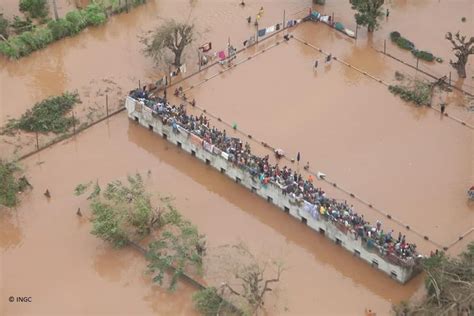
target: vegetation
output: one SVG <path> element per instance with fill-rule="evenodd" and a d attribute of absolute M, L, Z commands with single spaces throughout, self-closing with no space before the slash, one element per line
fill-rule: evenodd
<path fill-rule="evenodd" d="M 149 234 L 154 226 L 159 224 L 159 214 L 157 209 L 153 208 L 150 198 L 150 194 L 146 192 L 143 180 L 140 174 L 127 177 L 128 185 L 123 184 L 121 181 L 115 181 L 108 183 L 104 191 L 97 182 L 92 186 L 92 182 L 78 185 L 75 190 L 75 195 L 81 195 L 91 189 L 91 193 L 88 197 L 92 213 L 92 220 L 93 227 L 91 233 L 104 240 L 111 243 L 115 247 L 122 247 L 133 241 L 138 241 Z"/>
<path fill-rule="evenodd" d="M 373 32 L 377 29 L 379 25 L 379 21 L 384 15 L 382 8 L 385 0 L 351 0 L 352 9 L 356 10 L 355 18 L 358 25 L 366 26 L 369 33 Z"/>
<path fill-rule="evenodd" d="M 2 130 L 2 134 L 10 134 L 17 130 L 22 130 L 28 132 L 38 132 L 45 133 L 49 132 L 58 133 L 63 133 L 67 131 L 78 121 L 73 118 L 64 116 L 73 108 L 73 106 L 80 101 L 78 94 L 66 92 L 60 96 L 56 96 L 48 98 L 34 105 L 32 109 L 27 110 L 19 119 L 11 119 Z"/>
<path fill-rule="evenodd" d="M 446 35 L 446 39 L 450 41 L 453 46 L 452 50 L 453 50 L 456 57 L 457 57 L 457 61 L 450 60 L 451 65 L 457 72 L 460 78 L 467 78 L 466 71 L 466 65 L 468 61 L 469 55 L 474 54 L 474 37 L 472 37 L 466 42 L 466 36 L 462 35 L 458 32 L 454 35 L 449 31 Z"/>
<path fill-rule="evenodd" d="M 412 102 L 418 105 L 430 105 L 431 94 L 432 88 L 431 84 L 419 80 L 415 80 L 408 85 L 390 85 L 389 90 L 396 95 L 399 95 L 403 100 L 408 102 Z"/>
<path fill-rule="evenodd" d="M 128 176 L 126 185 L 120 181 L 109 182 L 104 190 L 96 183 L 79 184 L 75 189 L 75 195 L 81 195 L 91 190 L 89 197 L 92 214 L 91 220 L 93 227 L 91 233 L 117 247 L 122 247 L 132 243 L 138 243 L 151 234 L 151 239 L 146 256 L 149 262 L 148 267 L 149 272 L 155 275 L 152 280 L 163 286 L 166 276 L 170 275 L 169 289 L 175 289 L 178 281 L 182 275 L 191 271 L 201 274 L 202 268 L 202 259 L 205 254 L 205 242 L 204 235 L 199 234 L 197 228 L 188 221 L 184 219 L 171 203 L 169 198 L 161 198 L 159 204 L 152 203 L 151 195 L 146 191 L 145 184 L 140 174 Z"/>
<path fill-rule="evenodd" d="M 199 234 L 197 228 L 188 221 L 183 219 L 174 207 L 170 206 L 169 211 L 163 214 L 162 228 L 156 240 L 150 243 L 147 258 L 149 261 L 148 268 L 150 273 L 155 274 L 153 281 L 163 285 L 164 278 L 167 271 L 173 271 L 171 274 L 171 279 L 169 283 L 169 289 L 175 289 L 178 281 L 181 276 L 188 271 L 192 270 L 200 274 L 202 273 L 202 259 L 205 253 L 205 236 Z"/>
<path fill-rule="evenodd" d="M 450 257 L 441 252 L 422 261 L 423 268 L 426 273 L 425 286 L 427 293 L 426 297 L 422 301 L 411 303 L 403 302 L 399 305 L 394 307 L 394 311 L 398 316 L 417 315 L 471 315 L 474 311 L 474 242 L 471 242 L 465 251 L 456 258 Z"/>
<path fill-rule="evenodd" d="M 31 186 L 25 176 L 22 175 L 22 170 L 16 162 L 8 162 L 0 159 L 0 206 L 13 207 L 17 206 L 19 202 L 18 194 L 22 192 Z"/>
<path fill-rule="evenodd" d="M 319 5 L 325 5 L 326 1 L 327 0 L 313 0 L 313 3 Z"/>
<path fill-rule="evenodd" d="M 20 0 L 19 4 L 19 8 L 21 12 L 25 12 L 28 13 L 31 18 L 44 18 L 48 15 L 49 11 L 48 3 L 47 0 Z"/>
<path fill-rule="evenodd" d="M 186 47 L 190 45 L 195 39 L 194 25 L 176 22 L 175 20 L 170 20 L 161 26 L 153 33 L 151 37 L 143 41 L 146 46 L 145 50 L 145 54 L 153 58 L 158 65 L 162 62 L 166 60 L 167 54 L 170 51 L 174 56 L 174 61 L 170 63 L 177 67 L 181 66 L 182 55 Z"/>
<path fill-rule="evenodd" d="M 6 41 L 0 42 L 0 53 L 10 58 L 17 59 L 29 55 L 34 51 L 43 48 L 52 42 L 68 36 L 72 36 L 78 33 L 88 26 L 96 26 L 106 22 L 107 16 L 103 7 L 95 2 L 93 2 L 85 8 L 81 10 L 75 10 L 68 13 L 65 18 L 61 18 L 49 22 L 46 27 L 39 27 L 35 28 L 31 27 L 32 30 L 16 36 L 12 36 Z M 25 29 L 24 24 L 20 28 Z"/>
<path fill-rule="evenodd" d="M 410 50 L 415 57 L 426 61 L 431 62 L 435 60 L 436 58 L 433 54 L 429 52 L 416 49 L 414 43 L 403 37 L 402 37 L 400 33 L 396 31 L 390 33 L 390 37 L 392 42 L 393 42 L 399 47 L 403 49 Z M 442 62 L 442 60 L 438 58 L 438 61 Z"/>
<path fill-rule="evenodd" d="M 213 287 L 209 287 L 198 291 L 193 295 L 193 302 L 195 307 L 201 314 L 205 316 L 226 315 L 242 315 L 234 307 L 224 300 L 218 292 L 217 288 Z"/>

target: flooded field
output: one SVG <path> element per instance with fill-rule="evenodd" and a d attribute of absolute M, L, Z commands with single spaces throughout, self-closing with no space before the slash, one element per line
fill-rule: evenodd
<path fill-rule="evenodd" d="M 288 269 L 285 273 L 277 297 L 272 297 L 268 309 L 270 314 L 362 314 L 365 307 L 373 308 L 383 314 L 388 313 L 391 303 L 410 297 L 420 284 L 420 278 L 411 281 L 408 285 L 402 286 L 304 226 L 279 210 L 179 150 L 153 134 L 129 121 L 123 113 L 106 123 L 92 128 L 75 139 L 54 147 L 26 160 L 25 164 L 35 189 L 14 216 L 2 216 L 0 224 L 8 229 L 2 237 L 2 260 L 4 275 L 2 294 L 6 296 L 22 293 L 33 296 L 33 305 L 3 305 L 7 314 L 60 314 L 67 311 L 73 314 L 111 312 L 126 314 L 127 310 L 142 314 L 177 315 L 191 313 L 189 295 L 192 290 L 182 284 L 175 296 L 151 287 L 149 276 L 143 275 L 145 264 L 141 256 L 130 249 L 116 251 L 89 234 L 90 226 L 85 219 L 75 216 L 77 208 L 86 209 L 84 202 L 71 194 L 76 184 L 97 178 L 101 184 L 137 171 L 145 174 L 151 170 L 150 190 L 175 196 L 177 207 L 207 235 L 210 249 L 228 243 L 245 242 L 255 252 L 268 254 L 283 260 Z M 340 304 L 330 298 L 342 295 L 347 298 L 346 304 Z M 42 194 L 47 187 L 53 196 L 49 203 Z M 55 300 L 56 295 L 67 290 L 67 299 Z M 48 284 L 48 291 L 43 291 L 43 284 Z M 28 270 L 32 261 L 37 267 Z"/>
<path fill-rule="evenodd" d="M 177 293 L 169 293 L 151 283 L 144 258 L 132 249 L 114 250 L 91 234 L 88 220 L 75 215 L 77 208 L 87 209 L 85 202 L 73 196 L 74 185 L 96 178 L 102 183 L 136 172 L 150 173 L 150 187 L 155 191 L 175 195 L 178 208 L 208 236 L 210 250 L 222 244 L 244 241 L 254 252 L 283 259 L 287 268 L 278 291 L 270 297 L 266 309 L 268 315 L 363 315 L 365 308 L 372 308 L 379 315 L 389 315 L 391 304 L 411 298 L 422 286 L 422 275 L 402 286 L 270 205 L 133 122 L 123 113 L 23 161 L 34 190 L 25 196 L 19 209 L 0 213 L 0 315 L 195 315 L 190 296 L 196 289 L 182 282 Z M 322 54 L 292 39 L 187 92 L 199 105 L 257 138 L 284 149 L 291 158 L 300 150 L 303 163 L 310 162 L 311 169 L 325 172 L 330 179 L 443 244 L 448 244 L 474 225 L 474 204 L 466 200 L 466 191 L 474 182 L 474 135 L 472 130 L 428 108 L 416 108 L 393 96 L 385 86 L 335 61 L 329 66 L 313 71 L 314 60 L 324 58 Z M 234 0 L 149 0 L 146 4 L 124 14 L 113 17 L 104 25 L 60 41 L 19 61 L 9 61 L 0 56 L 0 124 L 20 115 L 46 97 L 77 89 L 83 102 L 73 111 L 85 121 L 90 110 L 103 115 L 106 94 L 115 110 L 128 91 L 161 77 L 163 72 L 143 56 L 140 38 L 169 18 L 195 23 L 199 33 L 196 46 L 211 40 L 216 51 L 225 48 L 229 40 L 238 48 L 256 29 L 244 19 L 256 14 L 262 5 L 266 9 L 260 25 L 268 26 L 282 20 L 299 17 L 312 3 L 308 0 L 247 1 L 244 9 Z M 474 93 L 474 58 L 467 65 L 468 78 L 461 83 L 449 64 L 451 49 L 443 35 L 448 31 L 468 33 L 474 28 L 473 3 L 469 0 L 392 0 L 387 3 L 391 15 L 371 37 L 360 28 L 356 42 L 323 25 L 306 23 L 292 30 L 292 34 L 390 83 L 394 81 L 394 71 L 423 78 L 418 72 L 374 51 L 383 48 L 384 38 L 391 54 L 415 64 L 414 57 L 390 44 L 388 34 L 395 29 L 424 49 L 444 59 L 442 64 L 421 63 L 419 68 L 440 76 L 452 72 L 453 81 L 464 90 Z M 332 14 L 350 28 L 356 29 L 349 1 L 327 1 L 326 7 L 314 7 Z M 15 143 L 25 143 L 25 150 L 34 148 L 34 134 L 0 138 L 0 157 L 11 156 Z M 450 95 L 449 113 L 474 125 L 474 113 L 467 111 L 459 95 Z M 333 196 L 347 200 L 374 222 L 380 215 L 323 182 L 322 187 Z M 0 6 L 8 17 L 18 14 L 17 0 L 5 0 Z M 183 86 L 188 87 L 216 73 L 220 66 L 216 66 L 185 82 Z M 408 232 L 407 236 L 418 244 L 421 251 L 427 254 L 435 246 Z M 9 304 L 6 299 L 10 296 L 33 296 L 32 304 Z M 188 51 L 188 73 L 197 69 L 194 48 Z M 61 15 L 74 7 L 73 1 L 59 1 Z M 449 251 L 457 254 L 474 236 L 470 235 Z M 382 225 L 400 231 L 399 226 L 386 219 Z M 53 196 L 49 203 L 42 194 L 48 188 Z M 258 48 L 242 53 L 239 58 L 256 52 Z M 273 39 L 258 47 L 273 45 Z"/>

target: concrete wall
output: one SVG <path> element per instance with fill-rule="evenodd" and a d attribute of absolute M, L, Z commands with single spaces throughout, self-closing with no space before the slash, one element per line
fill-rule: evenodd
<path fill-rule="evenodd" d="M 398 266 L 386 261 L 375 252 L 370 251 L 363 247 L 360 239 L 355 239 L 354 235 L 350 233 L 345 234 L 340 230 L 333 223 L 322 218 L 315 218 L 301 207 L 296 204 L 288 195 L 283 195 L 282 190 L 276 185 L 270 183 L 264 187 L 257 178 L 255 179 L 248 173 L 235 166 L 224 158 L 218 155 L 209 152 L 203 149 L 202 145 L 196 145 L 189 140 L 187 132 L 174 132 L 171 126 L 164 125 L 159 118 L 154 118 L 149 111 L 135 111 L 135 100 L 129 97 L 126 99 L 126 105 L 128 116 L 146 128 L 152 130 L 166 139 L 207 164 L 212 166 L 222 173 L 229 177 L 263 198 L 277 206 L 297 219 L 300 220 L 317 232 L 322 233 L 328 238 L 335 242 L 339 245 L 373 266 L 386 273 L 394 279 L 401 283 L 406 283 L 414 274 L 414 269 L 402 267 Z"/>

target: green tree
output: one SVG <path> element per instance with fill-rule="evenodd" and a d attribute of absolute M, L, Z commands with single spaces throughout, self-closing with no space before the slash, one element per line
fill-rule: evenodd
<path fill-rule="evenodd" d="M 19 165 L 15 162 L 11 162 L 0 160 L 0 206 L 13 207 L 17 206 L 19 202 L 18 194 L 22 192 L 26 189 L 31 186 L 25 176 L 22 175 L 22 170 Z"/>
<path fill-rule="evenodd" d="M 465 251 L 456 258 L 450 257 L 442 252 L 429 258 L 423 260 L 423 268 L 426 273 L 425 286 L 427 294 L 423 301 L 413 303 L 403 302 L 393 308 L 395 314 L 399 316 L 416 315 L 456 315 L 469 316 L 474 312 L 473 308 L 474 300 L 474 242 L 471 242 Z"/>
<path fill-rule="evenodd" d="M 384 3 L 384 0 L 351 0 L 352 9 L 356 10 L 355 18 L 358 25 L 367 26 L 368 32 L 374 32 L 378 27 L 380 18 L 382 18 L 384 14 L 382 10 L 382 7 Z"/>
<path fill-rule="evenodd" d="M 145 54 L 153 58 L 158 65 L 165 60 L 168 53 L 171 52 L 174 56 L 174 60 L 172 64 L 177 67 L 181 66 L 183 53 L 186 47 L 190 45 L 195 39 L 195 34 L 194 25 L 190 24 L 177 22 L 174 19 L 166 22 L 155 31 L 152 33 L 151 37 L 144 39 L 143 41 L 146 46 L 145 50 Z"/>
<path fill-rule="evenodd" d="M 453 46 L 452 50 L 453 50 L 456 57 L 457 57 L 457 61 L 450 60 L 451 65 L 457 72 L 460 78 L 467 78 L 466 71 L 466 65 L 468 61 L 469 55 L 474 54 L 474 37 L 472 37 L 466 42 L 466 36 L 460 35 L 459 31 L 453 36 L 451 32 L 446 33 L 446 39 L 450 41 Z"/>
<path fill-rule="evenodd" d="M 19 7 L 19 8 L 21 12 L 26 12 L 33 18 L 43 18 L 47 16 L 49 12 L 49 7 L 47 1 L 48 0 L 20 0 Z"/>
<path fill-rule="evenodd" d="M 169 289 L 175 289 L 179 278 L 184 274 L 193 273 L 202 274 L 203 257 L 205 254 L 205 236 L 200 234 L 196 227 L 182 217 L 182 216 L 173 206 L 169 205 L 168 212 L 164 213 L 162 217 L 163 227 L 158 236 L 154 241 L 150 243 L 147 258 L 149 262 L 148 267 L 150 273 L 155 275 L 153 281 L 163 285 L 166 272 L 171 272 L 171 277 L 169 283 Z"/>
<path fill-rule="evenodd" d="M 127 178 L 129 184 L 124 184 L 118 180 L 108 183 L 104 191 L 97 182 L 91 187 L 92 182 L 78 185 L 75 190 L 75 195 L 82 195 L 92 187 L 89 197 L 92 214 L 91 222 L 93 227 L 91 233 L 117 247 L 122 247 L 126 245 L 130 242 L 135 242 L 139 241 L 150 233 L 153 227 L 160 226 L 160 209 L 152 206 L 150 194 L 146 192 L 144 183 L 140 173 Z"/>

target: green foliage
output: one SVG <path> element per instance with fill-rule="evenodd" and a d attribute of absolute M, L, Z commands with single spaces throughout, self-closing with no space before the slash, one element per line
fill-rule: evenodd
<path fill-rule="evenodd" d="M 18 33 L 26 31 L 31 31 L 30 33 L 22 37 L 23 34 L 15 36 L 11 36 L 6 42 L 0 42 L 0 53 L 10 58 L 17 59 L 29 55 L 34 51 L 42 48 L 52 42 L 68 36 L 72 36 L 78 33 L 86 27 L 91 26 L 99 25 L 106 22 L 107 18 L 104 7 L 97 3 L 93 2 L 84 9 L 72 11 L 68 13 L 64 19 L 53 20 L 49 21 L 46 28 L 42 27 L 34 28 L 32 23 L 28 18 L 24 21 L 16 17 L 11 26 L 16 29 Z"/>
<path fill-rule="evenodd" d="M 87 20 L 87 25 L 99 25 L 105 23 L 107 19 L 104 8 L 98 3 L 93 2 L 87 6 L 84 10 L 84 15 L 86 22 Z"/>
<path fill-rule="evenodd" d="M 0 35 L 1 35 L 6 38 L 8 38 L 8 31 L 9 21 L 4 17 L 2 13 L 0 13 Z"/>
<path fill-rule="evenodd" d="M 223 299 L 218 295 L 216 287 L 210 287 L 197 291 L 192 297 L 195 307 L 202 315 L 207 316 L 213 316 L 218 315 L 222 305 Z"/>
<path fill-rule="evenodd" d="M 384 15 L 382 8 L 384 0 L 352 0 L 352 9 L 356 10 L 355 18 L 358 25 L 367 26 L 368 32 L 372 32 L 377 29 L 379 25 L 379 21 Z"/>
<path fill-rule="evenodd" d="M 403 37 L 402 37 L 400 33 L 396 31 L 390 33 L 390 37 L 392 41 L 393 42 L 399 47 L 403 49 L 410 50 L 414 56 L 418 58 L 426 61 L 431 62 L 435 60 L 435 56 L 431 53 L 430 52 L 417 50 L 414 43 Z"/>
<path fill-rule="evenodd" d="M 47 0 L 20 0 L 19 7 L 21 12 L 27 12 L 33 18 L 43 18 L 47 16 L 49 11 L 48 3 Z"/>
<path fill-rule="evenodd" d="M 202 273 L 202 259 L 205 253 L 205 237 L 198 232 L 197 228 L 188 221 L 183 219 L 177 210 L 171 207 L 164 218 L 163 228 L 157 240 L 150 243 L 147 258 L 149 261 L 148 268 L 150 273 L 155 274 L 153 281 L 163 285 L 165 273 L 168 271 L 172 271 L 168 289 L 174 290 L 181 275 L 188 273 L 192 267 L 198 274 Z"/>
<path fill-rule="evenodd" d="M 2 133 L 11 133 L 19 129 L 28 132 L 44 132 L 63 133 L 70 129 L 75 122 L 72 117 L 64 117 L 73 107 L 76 103 L 80 102 L 80 100 L 77 93 L 71 93 L 67 92 L 62 95 L 48 98 L 34 105 L 32 109 L 28 110 L 18 119 L 11 119 L 2 130 Z"/>
<path fill-rule="evenodd" d="M 326 1 L 327 0 L 313 0 L 313 3 L 319 5 L 325 5 Z"/>
<path fill-rule="evenodd" d="M 427 292 L 426 297 L 420 302 L 412 304 L 406 302 L 394 307 L 395 315 L 470 315 L 474 311 L 472 305 L 474 299 L 473 295 L 474 291 L 474 242 L 471 242 L 465 251 L 456 258 L 450 257 L 443 252 L 441 252 L 423 260 L 422 265 L 426 274 L 425 285 Z"/>
<path fill-rule="evenodd" d="M 21 33 L 26 31 L 30 31 L 34 29 L 34 26 L 31 19 L 28 17 L 27 16 L 24 20 L 17 16 L 14 16 L 13 23 L 12 21 L 11 26 L 16 34 L 21 34 Z"/>
<path fill-rule="evenodd" d="M 57 20 L 51 20 L 47 25 L 50 30 L 53 37 L 55 41 L 68 36 L 71 34 L 71 30 L 73 27 L 72 23 L 67 20 L 63 19 L 59 19 Z"/>
<path fill-rule="evenodd" d="M 18 194 L 26 189 L 26 188 L 31 186 L 27 180 L 26 177 L 22 176 L 22 171 L 18 164 L 14 162 L 9 162 L 0 160 L 0 206 L 13 207 L 18 205 L 19 201 Z"/>
<path fill-rule="evenodd" d="M 393 85 L 389 85 L 389 90 L 396 95 L 398 95 L 404 100 L 408 102 L 412 102 L 418 105 L 430 105 L 431 88 L 431 84 L 415 80 L 414 84 L 413 86 Z"/>
<path fill-rule="evenodd" d="M 420 51 L 416 49 L 414 49 L 411 51 L 414 56 L 418 58 L 426 61 L 431 62 L 435 60 L 435 56 L 431 53 L 426 51 Z"/>
<path fill-rule="evenodd" d="M 140 174 L 127 177 L 128 183 L 124 184 L 120 181 L 114 181 L 107 184 L 103 191 L 97 182 L 93 187 L 92 192 L 88 197 L 92 213 L 92 229 L 91 233 L 104 240 L 111 243 L 115 247 L 122 247 L 126 245 L 131 241 L 137 241 L 148 235 L 155 224 L 159 223 L 150 199 L 150 195 L 146 191 L 144 183 Z M 78 185 L 75 189 L 75 195 L 83 195 L 91 186 L 91 182 Z"/>
<path fill-rule="evenodd" d="M 77 11 L 72 11 L 67 13 L 66 16 L 66 20 L 70 23 L 69 32 L 70 35 L 79 33 L 81 31 L 85 28 L 87 27 L 87 20 L 84 15 L 83 12 L 79 11 L 75 10 Z"/>

